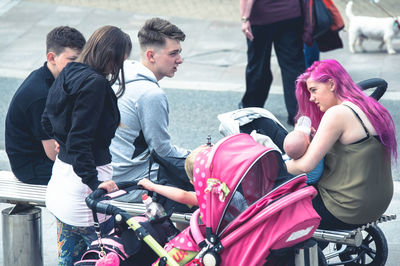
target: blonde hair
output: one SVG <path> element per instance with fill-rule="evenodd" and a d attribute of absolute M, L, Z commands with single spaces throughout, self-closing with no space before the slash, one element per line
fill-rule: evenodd
<path fill-rule="evenodd" d="M 185 170 L 188 177 L 191 182 L 193 182 L 193 171 L 194 163 L 195 159 L 199 152 L 208 148 L 211 148 L 207 145 L 201 145 L 193 150 L 187 157 L 185 161 Z"/>

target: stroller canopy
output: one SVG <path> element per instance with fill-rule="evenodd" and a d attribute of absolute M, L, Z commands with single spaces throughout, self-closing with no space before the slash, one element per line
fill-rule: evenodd
<path fill-rule="evenodd" d="M 197 155 L 195 160 L 193 173 L 194 177 L 194 184 L 200 210 L 200 214 L 207 227 L 212 228 L 212 234 L 220 234 L 227 225 L 250 206 L 269 193 L 278 186 L 289 180 L 292 176 L 288 175 L 280 154 L 278 151 L 261 145 L 254 141 L 250 135 L 246 134 L 236 134 L 224 138 L 208 150 L 204 150 Z"/>

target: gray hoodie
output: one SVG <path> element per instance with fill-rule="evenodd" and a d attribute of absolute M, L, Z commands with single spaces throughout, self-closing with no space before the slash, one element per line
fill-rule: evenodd
<path fill-rule="evenodd" d="M 164 157 L 170 156 L 175 157 L 182 157 L 188 154 L 187 150 L 173 146 L 170 141 L 170 136 L 168 132 L 169 118 L 169 108 L 167 96 L 164 91 L 160 88 L 155 76 L 149 69 L 139 62 L 126 60 L 124 64 L 124 70 L 126 82 L 126 90 L 123 96 L 118 99 L 118 106 L 121 116 L 121 123 L 116 132 L 111 144 L 110 149 L 112 156 L 113 178 L 116 182 L 137 180 L 138 181 L 144 177 L 148 177 L 149 171 L 149 153 L 154 150 L 159 156 Z M 141 201 L 139 193 L 138 195 L 120 198 L 124 201 Z M 151 179 L 155 179 L 156 175 L 157 165 L 153 166 Z"/>

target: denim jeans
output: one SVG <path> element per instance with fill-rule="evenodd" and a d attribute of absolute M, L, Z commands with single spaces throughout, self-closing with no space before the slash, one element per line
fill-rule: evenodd
<path fill-rule="evenodd" d="M 304 50 L 305 64 L 306 68 L 310 67 L 315 61 L 319 61 L 320 57 L 320 54 L 318 46 L 315 40 L 311 46 L 304 44 Z"/>
<path fill-rule="evenodd" d="M 93 241 L 97 239 L 97 236 L 95 232 L 95 228 L 93 226 L 89 227 L 79 227 L 66 224 L 57 219 L 57 233 L 58 255 L 58 266 L 70 266 L 80 259 L 91 243 Z M 100 225 L 100 229 L 102 234 L 106 234 L 112 230 L 114 225 L 114 219 L 110 218 L 105 222 Z"/>

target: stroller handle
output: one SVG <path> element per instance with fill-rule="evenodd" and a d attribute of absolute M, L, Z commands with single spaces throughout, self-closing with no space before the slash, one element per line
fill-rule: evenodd
<path fill-rule="evenodd" d="M 130 218 L 129 214 L 125 211 L 117 207 L 110 204 L 100 202 L 103 200 L 107 200 L 111 199 L 111 197 L 107 195 L 107 191 L 105 189 L 99 188 L 94 191 L 86 197 L 85 201 L 88 207 L 92 210 L 97 213 L 101 213 L 115 216 L 116 214 L 120 214 L 126 221 Z M 136 181 L 131 181 L 127 182 L 120 182 L 116 183 L 119 189 L 122 189 L 130 187 L 138 187 Z"/>
<path fill-rule="evenodd" d="M 107 198 L 103 196 L 108 192 L 106 190 L 99 188 L 101 189 L 97 189 L 90 194 L 85 200 L 85 201 L 87 205 L 93 212 L 97 213 L 101 213 L 114 216 L 118 214 L 119 214 L 125 218 L 125 220 L 129 219 L 129 214 L 125 211 L 113 205 L 101 202 L 100 201 L 105 199 Z"/>
<path fill-rule="evenodd" d="M 101 213 L 114 216 L 118 214 L 122 216 L 122 218 L 128 225 L 132 229 L 140 235 L 140 239 L 147 243 L 152 250 L 159 256 L 161 257 L 163 261 L 172 266 L 179 266 L 179 265 L 150 234 L 143 229 L 139 222 L 132 217 L 125 211 L 113 205 L 101 202 L 99 201 L 104 200 L 111 199 L 111 197 L 106 195 L 107 191 L 104 189 L 98 188 L 86 197 L 85 201 L 88 207 L 94 212 Z M 127 188 L 128 187 L 137 186 L 137 182 L 122 182 L 116 183 L 119 189 Z"/>
<path fill-rule="evenodd" d="M 388 83 L 384 80 L 380 78 L 372 78 L 357 83 L 357 84 L 362 90 L 366 90 L 372 88 L 376 88 L 372 93 L 370 96 L 371 97 L 377 100 L 378 100 L 383 96 L 387 89 L 388 85 Z"/>

